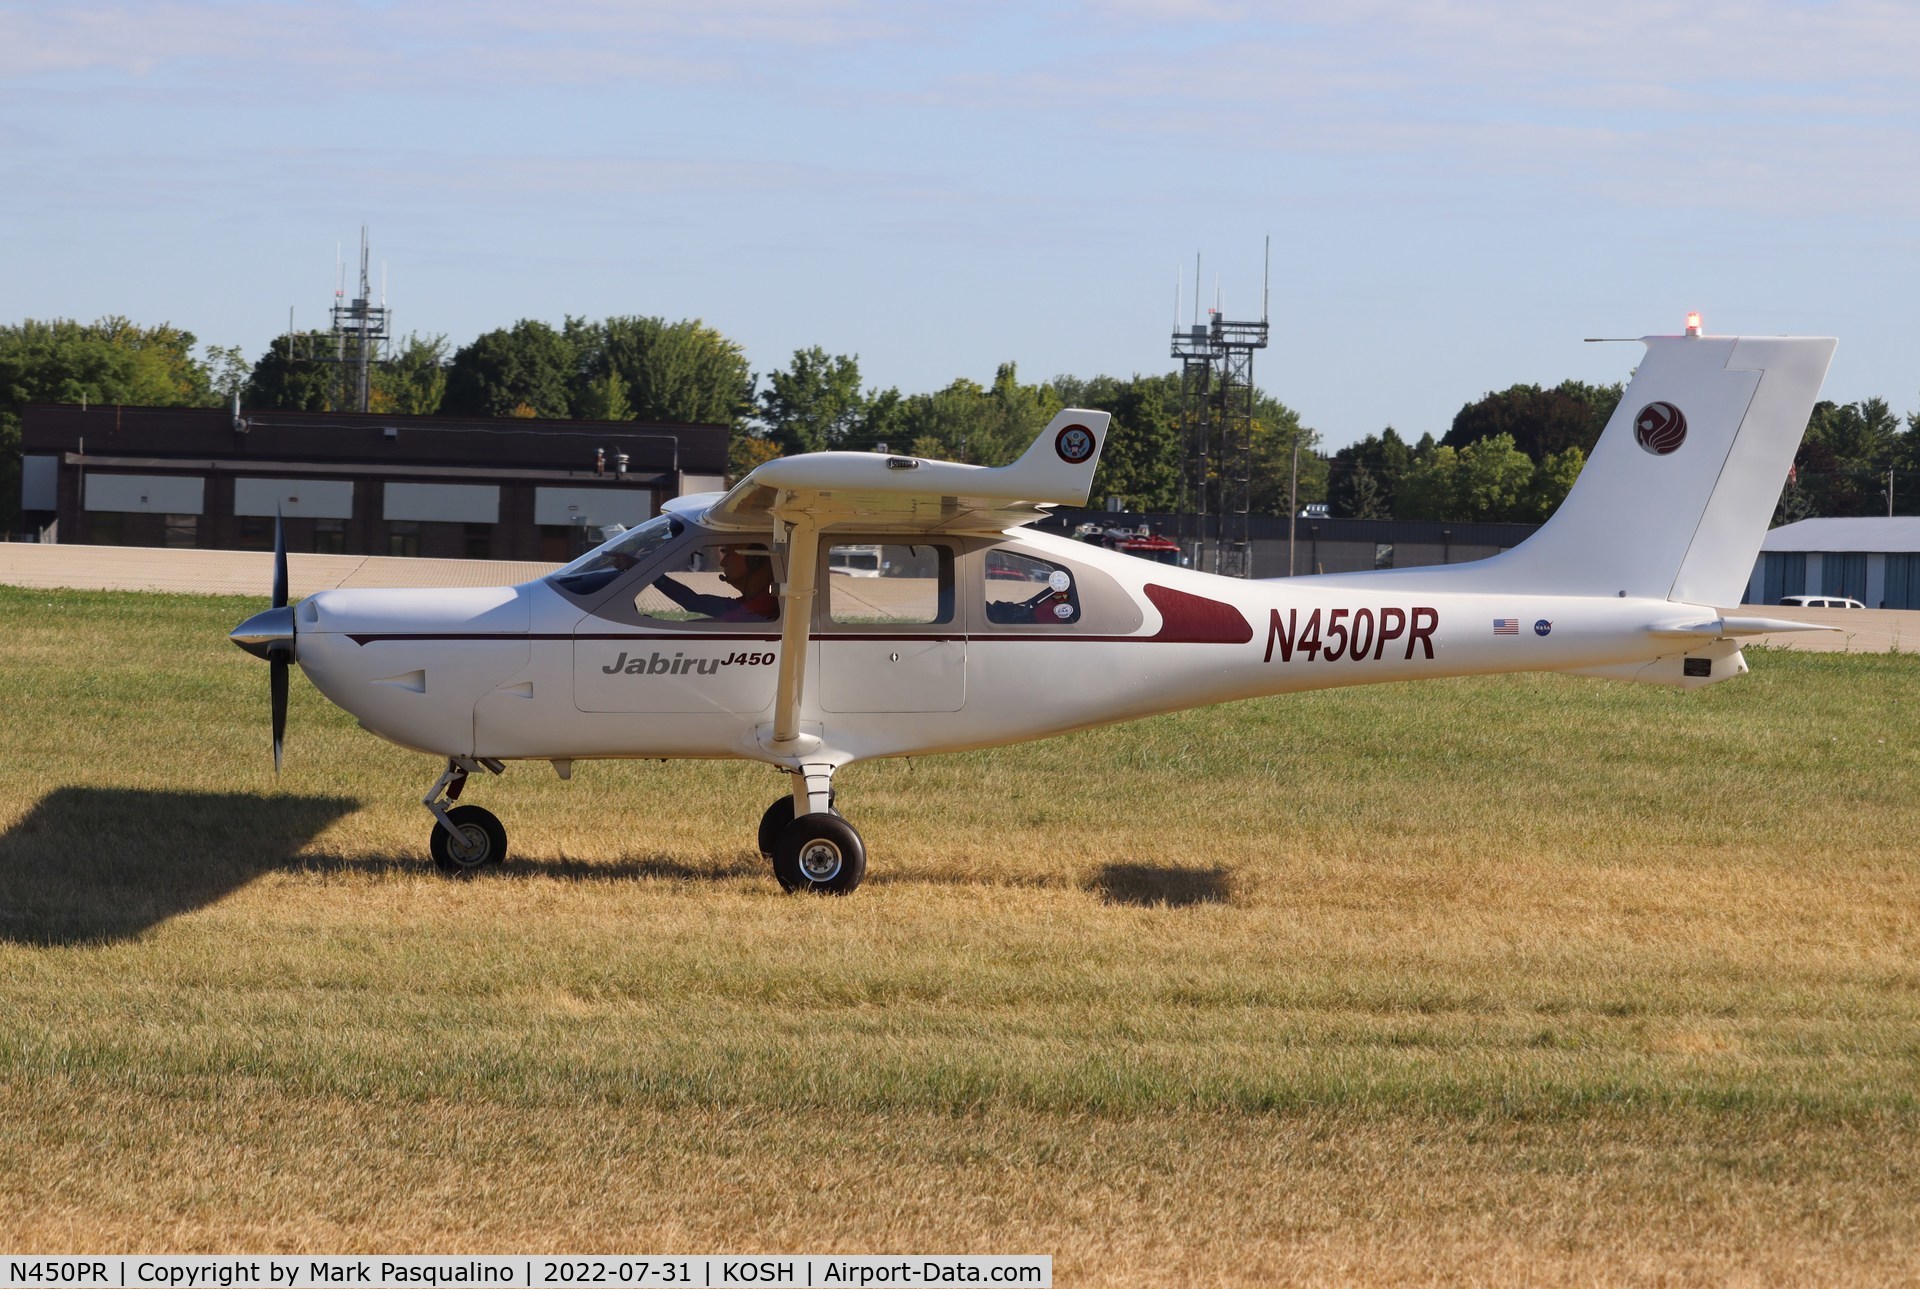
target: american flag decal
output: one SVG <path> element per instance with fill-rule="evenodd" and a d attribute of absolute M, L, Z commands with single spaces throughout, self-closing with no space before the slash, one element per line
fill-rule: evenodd
<path fill-rule="evenodd" d="M 1498 635 L 1518 635 L 1519 623 L 1517 618 L 1500 618 L 1493 621 L 1493 634 Z"/>

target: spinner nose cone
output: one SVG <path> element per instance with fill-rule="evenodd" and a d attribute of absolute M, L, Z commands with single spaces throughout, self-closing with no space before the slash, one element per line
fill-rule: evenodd
<path fill-rule="evenodd" d="M 247 619 L 232 631 L 229 638 L 240 648 L 259 658 L 271 660 L 277 656 L 282 659 L 291 658 L 296 633 L 292 608 L 284 605 L 261 611 Z"/>

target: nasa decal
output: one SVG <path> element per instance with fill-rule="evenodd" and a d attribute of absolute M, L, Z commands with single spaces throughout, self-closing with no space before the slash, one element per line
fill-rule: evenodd
<path fill-rule="evenodd" d="M 1094 452 L 1096 440 L 1092 431 L 1084 425 L 1074 424 L 1063 428 L 1056 437 L 1055 450 L 1061 460 L 1071 465 L 1079 465 L 1089 459 Z"/>
<path fill-rule="evenodd" d="M 1649 452 L 1664 457 L 1677 449 L 1686 441 L 1687 421 L 1681 410 L 1669 402 L 1654 402 L 1643 407 L 1635 418 L 1635 437 L 1640 446 Z"/>

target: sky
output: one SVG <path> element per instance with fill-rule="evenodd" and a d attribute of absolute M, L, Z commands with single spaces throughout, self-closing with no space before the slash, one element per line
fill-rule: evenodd
<path fill-rule="evenodd" d="M 1197 255 L 1202 306 L 1272 323 L 1254 378 L 1336 447 L 1385 427 L 1442 435 L 1461 405 L 1514 383 L 1626 378 L 1640 349 L 1582 340 L 1677 332 L 1697 309 L 1709 333 L 1838 335 L 1826 396 L 1920 410 L 1914 315 L 1920 280 L 1920 6 L 1880 0 L 1616 0 L 1606 5 L 1378 0 L 1304 4 L 1189 0 L 935 3 L 930 0 L 120 0 L 0 1 L 0 320 L 120 314 L 257 354 L 288 325 L 324 326 L 341 250 L 352 263 L 363 224 L 398 332 L 443 333 L 455 347 L 517 319 L 638 314 L 701 319 L 740 344 L 757 373 L 784 368 L 798 348 L 857 355 L 864 384 L 924 393 L 1016 361 L 1022 380 L 1171 370 L 1170 333 L 1193 320 Z"/>

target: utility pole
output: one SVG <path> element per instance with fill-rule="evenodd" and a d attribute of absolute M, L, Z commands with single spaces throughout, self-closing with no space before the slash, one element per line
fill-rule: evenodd
<path fill-rule="evenodd" d="M 1297 496 L 1297 484 L 1300 432 L 1296 424 L 1293 440 L 1289 496 L 1289 577 L 1294 576 L 1296 568 L 1295 557 L 1298 509 Z"/>

